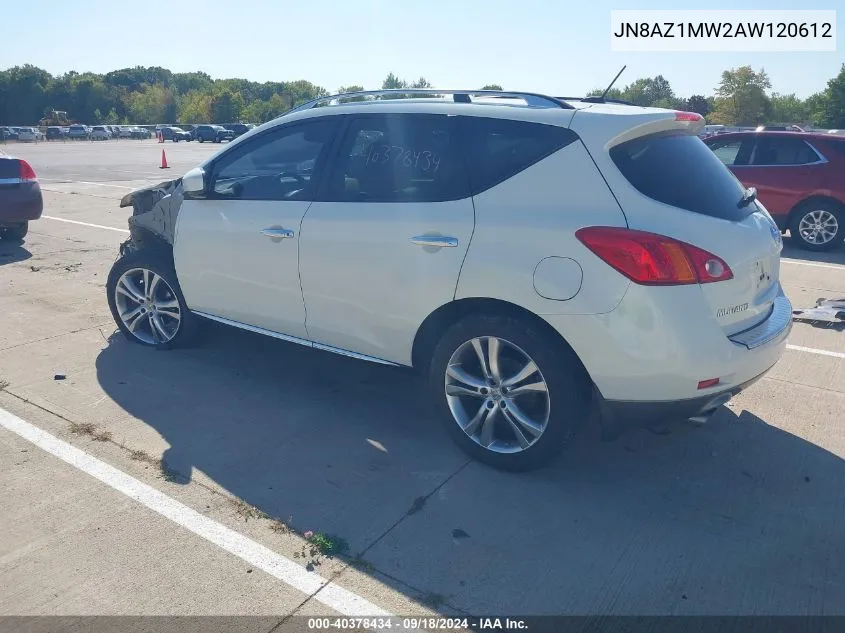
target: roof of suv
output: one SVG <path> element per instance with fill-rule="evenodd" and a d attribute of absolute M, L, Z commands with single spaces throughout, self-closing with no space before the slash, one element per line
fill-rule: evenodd
<path fill-rule="evenodd" d="M 704 123 L 703 117 L 695 113 L 682 113 L 672 110 L 601 101 L 597 98 L 565 99 L 532 93 L 475 90 L 463 91 L 427 88 L 413 89 L 365 91 L 321 97 L 297 107 L 276 118 L 237 136 L 228 146 L 208 158 L 203 165 L 215 160 L 218 154 L 277 126 L 317 117 L 366 113 L 403 114 L 427 114 L 468 115 L 530 122 L 570 128 L 577 112 L 581 121 L 579 132 L 583 140 L 588 137 L 591 143 L 609 146 L 649 131 L 656 132 L 671 129 L 683 129 L 696 132 Z"/>

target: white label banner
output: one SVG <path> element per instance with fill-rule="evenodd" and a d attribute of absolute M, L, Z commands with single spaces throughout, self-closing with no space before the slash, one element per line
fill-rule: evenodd
<path fill-rule="evenodd" d="M 831 10 L 611 10 L 611 51 L 618 52 L 775 52 L 836 51 L 836 11 Z"/>

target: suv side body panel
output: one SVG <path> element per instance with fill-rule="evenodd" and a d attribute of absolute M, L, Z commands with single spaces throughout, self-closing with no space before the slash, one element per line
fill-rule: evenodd
<path fill-rule="evenodd" d="M 626 226 L 624 215 L 581 142 L 576 141 L 490 189 L 474 196 L 476 215 L 476 229 L 461 274 L 455 298 L 488 297 L 506 300 L 541 316 L 549 314 L 600 314 L 612 311 L 625 294 L 630 282 L 595 257 L 575 236 L 575 231 L 587 225 Z M 544 282 L 561 289 L 558 297 L 566 298 L 567 290 L 574 287 L 575 293 L 566 300 L 545 298 L 551 294 L 541 289 Z M 572 264 L 560 262 L 549 268 L 549 280 L 543 273 L 547 258 L 568 259 Z M 565 328 L 560 332 L 569 340 Z"/>
<path fill-rule="evenodd" d="M 427 114 L 397 114 L 381 117 L 371 113 L 357 117 L 349 116 L 333 161 L 326 173 L 332 174 L 324 192 L 309 208 L 302 222 L 300 249 L 300 273 L 306 312 L 308 337 L 314 342 L 405 365 L 410 365 L 414 338 L 420 325 L 433 310 L 454 299 L 455 286 L 474 228 L 474 213 L 455 127 L 455 117 Z M 453 243 L 447 246 L 426 245 L 426 241 L 442 238 Z M 450 173 L 448 185 L 441 185 L 440 177 Z M 440 145 L 430 139 L 449 138 Z"/>

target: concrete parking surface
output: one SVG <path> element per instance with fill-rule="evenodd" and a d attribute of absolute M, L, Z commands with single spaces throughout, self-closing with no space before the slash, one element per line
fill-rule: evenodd
<path fill-rule="evenodd" d="M 0 615 L 267 615 L 253 630 L 268 630 L 295 614 L 317 615 L 376 608 L 390 614 L 845 615 L 845 425 L 841 424 L 845 390 L 845 336 L 840 330 L 796 322 L 786 354 L 771 373 L 702 426 L 681 423 L 661 432 L 637 431 L 607 444 L 590 431 L 553 466 L 531 474 L 502 474 L 468 460 L 441 431 L 412 374 L 211 325 L 199 348 L 156 353 L 130 344 L 117 334 L 106 304 L 103 284 L 125 233 L 128 210 L 117 208 L 119 198 L 133 188 L 182 174 L 221 146 L 148 141 L 37 144 L 4 148 L 28 160 L 42 179 L 46 209 L 23 245 L 0 244 L 0 409 L 64 442 L 52 454 L 5 426 L 0 435 Z M 817 298 L 845 297 L 845 251 L 813 255 L 786 246 L 780 277 L 796 308 L 812 306 Z M 187 524 L 149 504 L 67 461 L 73 446 L 167 497 Z M 300 535 L 307 530 L 323 532 L 343 551 L 336 557 L 312 556 Z M 245 538 L 217 541 L 200 527 L 218 525 Z M 171 170 L 157 169 L 164 147 Z"/>

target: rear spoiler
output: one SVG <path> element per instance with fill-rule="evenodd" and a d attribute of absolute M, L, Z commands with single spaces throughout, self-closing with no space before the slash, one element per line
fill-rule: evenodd
<path fill-rule="evenodd" d="M 683 131 L 690 135 L 698 135 L 703 130 L 705 122 L 704 117 L 697 113 L 692 112 L 665 110 L 652 110 L 637 117 L 643 120 L 622 130 L 619 134 L 611 138 L 606 145 L 607 148 L 644 136 L 657 133 L 675 131 Z"/>

